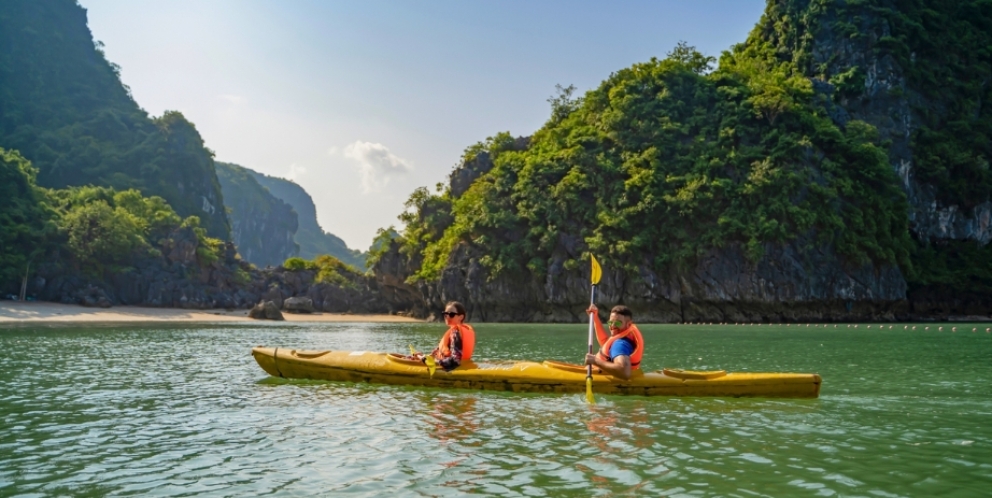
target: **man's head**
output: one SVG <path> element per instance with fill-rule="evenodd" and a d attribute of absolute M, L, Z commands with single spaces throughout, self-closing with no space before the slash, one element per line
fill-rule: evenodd
<path fill-rule="evenodd" d="M 632 323 L 633 313 L 629 308 L 623 305 L 616 305 L 611 310 L 609 321 L 609 327 L 612 334 L 622 331 L 628 327 Z"/>

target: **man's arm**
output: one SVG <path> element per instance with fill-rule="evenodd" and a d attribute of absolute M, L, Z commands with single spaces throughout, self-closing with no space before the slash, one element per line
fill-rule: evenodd
<path fill-rule="evenodd" d="M 593 320 L 595 327 L 597 338 L 600 345 L 602 345 L 609 339 L 609 335 L 605 330 L 602 323 L 599 318 L 598 313 L 598 309 L 595 305 L 591 305 L 587 310 L 587 314 L 593 315 Z"/>
<path fill-rule="evenodd" d="M 612 361 L 607 361 L 601 360 L 596 354 L 591 354 L 586 356 L 586 364 L 591 364 L 601 369 L 605 373 L 626 380 L 631 379 L 632 367 L 629 356 L 625 355 L 616 356 Z"/>

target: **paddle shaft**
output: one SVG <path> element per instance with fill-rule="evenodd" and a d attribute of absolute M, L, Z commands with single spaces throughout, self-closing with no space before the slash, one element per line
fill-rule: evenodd
<path fill-rule="evenodd" d="M 593 320 L 598 319 L 598 316 L 593 316 L 596 314 L 590 313 L 589 316 L 589 324 L 588 347 L 588 354 L 593 354 L 594 323 Z M 596 285 L 591 285 L 591 291 L 590 306 L 594 305 Z M 591 379 L 592 375 L 592 365 L 587 365 L 587 378 Z"/>

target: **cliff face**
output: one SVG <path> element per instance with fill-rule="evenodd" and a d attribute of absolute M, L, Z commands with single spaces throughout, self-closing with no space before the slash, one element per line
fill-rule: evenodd
<path fill-rule="evenodd" d="M 299 223 L 294 240 L 299 246 L 299 256 L 305 259 L 312 259 L 318 255 L 327 254 L 333 256 L 346 263 L 360 269 L 365 269 L 365 259 L 363 253 L 348 248 L 344 241 L 338 237 L 323 230 L 317 221 L 315 206 L 311 197 L 301 186 L 291 181 L 280 178 L 271 177 L 263 174 L 248 170 L 261 185 L 269 190 L 272 195 L 290 205 L 297 212 Z"/>
<path fill-rule="evenodd" d="M 297 214 L 290 205 L 275 197 L 257 182 L 254 174 L 250 170 L 234 164 L 217 162 L 216 167 L 226 205 L 230 209 L 229 216 L 231 223 L 233 241 L 243 259 L 260 267 L 279 266 L 288 258 L 297 255 L 299 248 L 294 239 L 298 226 Z"/>
<path fill-rule="evenodd" d="M 770 2 L 765 15 L 752 36 L 766 39 L 778 47 L 783 57 L 794 60 L 829 103 L 839 104 L 831 116 L 841 126 L 854 118 L 876 126 L 882 140 L 892 143 L 888 148 L 890 160 L 911 203 L 910 226 L 916 238 L 973 240 L 984 246 L 992 239 L 992 205 L 989 201 L 990 174 L 987 161 L 992 153 L 992 110 L 987 104 L 992 97 L 992 57 L 987 48 L 992 41 L 992 4 L 969 1 L 888 1 L 842 2 L 815 0 L 778 0 Z"/>
<path fill-rule="evenodd" d="M 18 150 L 39 169 L 38 185 L 54 188 L 92 184 L 122 189 L 135 188 L 147 195 L 161 195 L 182 216 L 197 215 L 212 237 L 229 238 L 229 227 L 221 191 L 215 174 L 212 153 L 206 149 L 195 127 L 175 111 L 152 120 L 132 99 L 128 89 L 119 79 L 120 68 L 107 60 L 88 29 L 85 10 L 72 0 L 10 0 L 0 10 L 0 146 Z"/>
<path fill-rule="evenodd" d="M 595 301 L 600 304 L 623 303 L 635 310 L 639 322 L 699 322 L 703 321 L 758 322 L 889 320 L 910 317 L 905 299 L 906 282 L 896 265 L 851 265 L 840 260 L 830 248 L 807 249 L 796 243 L 782 246 L 768 243 L 765 257 L 755 263 L 739 245 L 708 251 L 692 268 L 674 268 L 661 275 L 648 264 L 639 265 L 635 272 L 605 268 Z M 486 255 L 463 243 L 452 252 L 438 280 L 407 282 L 420 265 L 400 252 L 400 246 L 394 243 L 372 268 L 382 297 L 392 309 L 411 310 L 416 317 L 437 317 L 447 301 L 459 301 L 467 305 L 469 318 L 476 321 L 505 322 L 580 322 L 586 320 L 583 310 L 588 306 L 590 281 L 586 266 L 569 270 L 567 262 L 581 258 L 582 245 L 575 237 L 560 237 L 546 274 L 542 278 L 527 272 L 500 275 L 494 279 L 480 262 Z"/>
<path fill-rule="evenodd" d="M 192 228 L 176 228 L 156 245 L 161 256 L 145 258 L 103 280 L 65 268 L 57 254 L 41 265 L 29 282 L 28 294 L 43 300 L 90 306 L 133 305 L 195 309 L 227 308 L 232 309 L 247 309 L 261 300 L 273 300 L 279 307 L 288 297 L 310 297 L 316 310 L 328 312 L 383 313 L 395 311 L 380 298 L 375 280 L 356 272 L 345 272 L 336 284 L 318 282 L 313 271 L 292 271 L 279 267 L 259 270 L 238 257 L 234 244 L 227 242 L 220 257 L 215 260 L 203 259 L 201 242 Z"/>

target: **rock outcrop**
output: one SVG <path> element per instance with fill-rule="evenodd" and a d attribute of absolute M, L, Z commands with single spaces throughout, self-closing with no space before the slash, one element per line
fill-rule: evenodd
<path fill-rule="evenodd" d="M 300 313 L 307 314 L 315 312 L 312 299 L 308 297 L 291 297 L 284 300 L 282 310 L 291 313 Z"/>
<path fill-rule="evenodd" d="M 273 301 L 261 301 L 249 311 L 248 316 L 253 319 L 263 319 L 279 321 L 284 321 L 285 319 L 278 307 Z"/>

